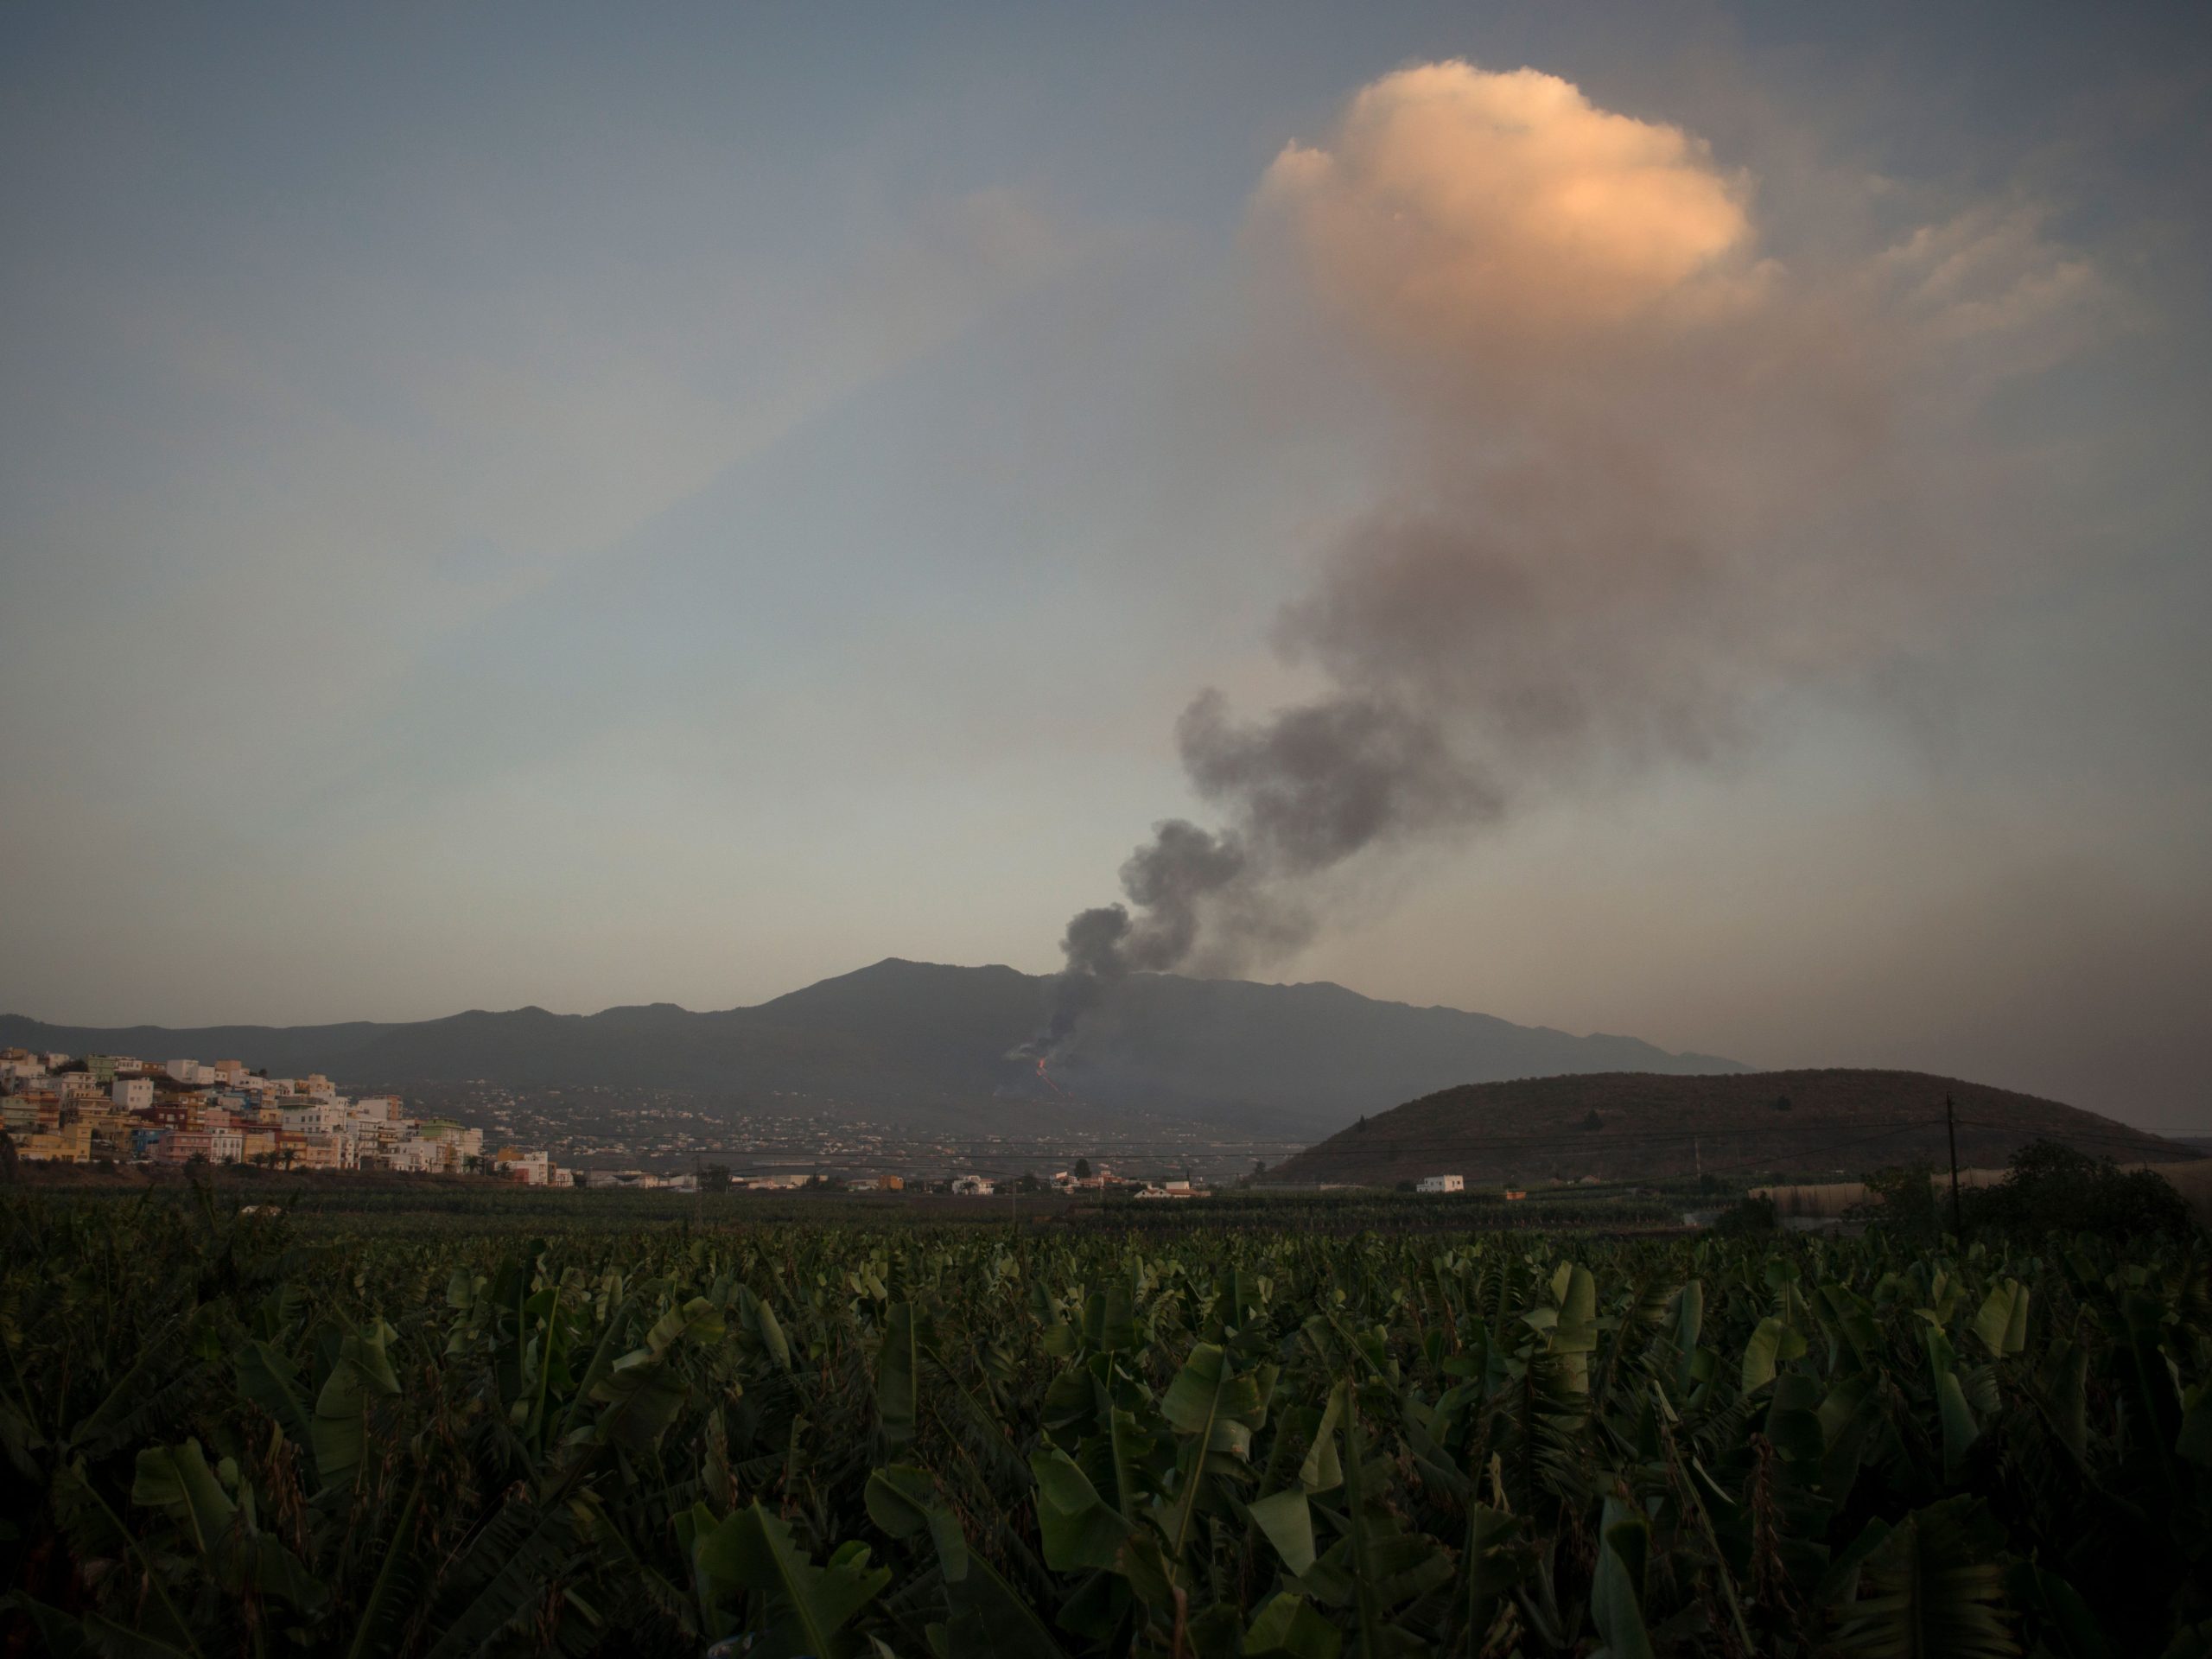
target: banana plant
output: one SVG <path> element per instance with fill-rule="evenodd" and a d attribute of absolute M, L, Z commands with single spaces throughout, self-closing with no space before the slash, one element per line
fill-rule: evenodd
<path fill-rule="evenodd" d="M 818 1567 L 796 1543 L 789 1524 L 756 1503 L 718 1519 L 703 1503 L 677 1520 L 677 1535 L 691 1560 L 703 1630 L 719 1638 L 741 1630 L 752 1637 L 745 1650 L 763 1659 L 843 1659 L 869 1651 L 870 1641 L 846 1628 L 890 1581 L 890 1569 L 871 1566 L 869 1547 L 855 1541 L 840 1546 Z"/>

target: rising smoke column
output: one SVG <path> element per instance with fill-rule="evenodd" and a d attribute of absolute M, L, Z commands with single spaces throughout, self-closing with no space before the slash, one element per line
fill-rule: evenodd
<path fill-rule="evenodd" d="M 1957 572 L 1928 536 L 1925 504 L 1900 437 L 1926 410 L 1916 376 L 1958 375 L 1961 321 L 2005 313 L 2012 327 L 2036 326 L 2081 271 L 2016 221 L 1925 232 L 1848 270 L 1797 274 L 1759 253 L 1748 187 L 1681 130 L 1601 110 L 1559 78 L 1446 62 L 1400 71 L 1360 91 L 1323 147 L 1287 146 L 1262 181 L 1249 228 L 1268 266 L 1291 274 L 1313 320 L 1373 366 L 1406 433 L 1405 462 L 1372 509 L 1337 538 L 1311 591 L 1284 607 L 1275 643 L 1318 682 L 1311 697 L 1256 719 L 1238 719 L 1218 691 L 1202 691 L 1178 722 L 1179 759 L 1218 828 L 1166 820 L 1122 868 L 1123 899 L 1072 918 L 1040 1053 L 1065 1039 L 1107 984 L 1125 973 L 1195 964 L 1225 972 L 1305 944 L 1326 875 L 1359 854 L 1492 823 L 1532 792 L 1583 787 L 1665 760 L 1701 761 L 1735 747 L 1775 698 L 1893 652 Z"/>

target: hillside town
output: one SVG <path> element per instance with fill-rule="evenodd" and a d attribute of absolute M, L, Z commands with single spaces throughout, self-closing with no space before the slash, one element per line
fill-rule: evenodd
<path fill-rule="evenodd" d="M 487 1175 L 531 1186 L 776 1192 L 830 1190 L 854 1192 L 937 1192 L 957 1197 L 988 1197 L 998 1192 L 1186 1200 L 1209 1192 L 1203 1180 L 1135 1179 L 1084 1160 L 1047 1174 L 1033 1172 L 1013 1178 L 964 1172 L 932 1179 L 891 1173 L 774 1170 L 735 1173 L 719 1162 L 683 1173 L 578 1168 L 556 1164 L 550 1152 L 504 1145 L 486 1155 L 484 1130 L 448 1117 L 411 1114 L 397 1095 L 344 1096 L 325 1075 L 274 1078 L 235 1059 L 152 1061 L 108 1054 L 67 1054 L 0 1048 L 0 1137 L 23 1163 L 148 1168 L 244 1165 L 278 1170 Z"/>
<path fill-rule="evenodd" d="M 446 1118 L 412 1116 L 397 1096 L 345 1096 L 324 1075 L 274 1078 L 235 1059 L 148 1061 L 118 1055 L 41 1053 L 10 1047 L 0 1051 L 0 1125 L 16 1157 L 27 1162 L 118 1166 L 251 1165 L 279 1169 L 492 1174 L 531 1185 L 571 1185 L 574 1177 L 543 1152 L 505 1146 L 486 1155 L 483 1131 Z"/>

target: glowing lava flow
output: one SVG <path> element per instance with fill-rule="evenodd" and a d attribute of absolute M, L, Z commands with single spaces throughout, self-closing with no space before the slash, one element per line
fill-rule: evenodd
<path fill-rule="evenodd" d="M 1063 1094 L 1055 1082 L 1051 1078 L 1047 1071 L 1046 1058 L 1041 1056 L 1037 1058 L 1035 1067 L 1037 1075 L 1056 1096 Z"/>

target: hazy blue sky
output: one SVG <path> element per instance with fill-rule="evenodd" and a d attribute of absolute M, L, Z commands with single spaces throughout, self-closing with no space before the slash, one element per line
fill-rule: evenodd
<path fill-rule="evenodd" d="M 1375 685 L 1501 756 L 1506 810 L 1442 816 L 1294 885 L 1311 940 L 1248 970 L 1781 1064 L 1910 1065 L 2045 1092 L 2153 1126 L 2212 1128 L 2212 48 L 2205 7 L 1639 4 L 1612 6 L 8 8 L 0 45 L 0 1007 L 68 1022 L 408 1019 L 475 1007 L 742 1004 L 887 955 L 1051 969 L 1068 913 L 1114 895 L 1119 863 L 1162 817 L 1218 821 L 1177 759 L 1177 715 L 1207 685 L 1244 712 Z M 1547 480 L 1478 591 L 1368 603 L 1362 526 L 1488 524 L 1509 453 Z M 1595 184 L 1609 245 L 1529 227 L 1528 193 L 1554 179 Z M 1587 715 L 1571 746 L 1528 736 L 1556 695 Z"/>

